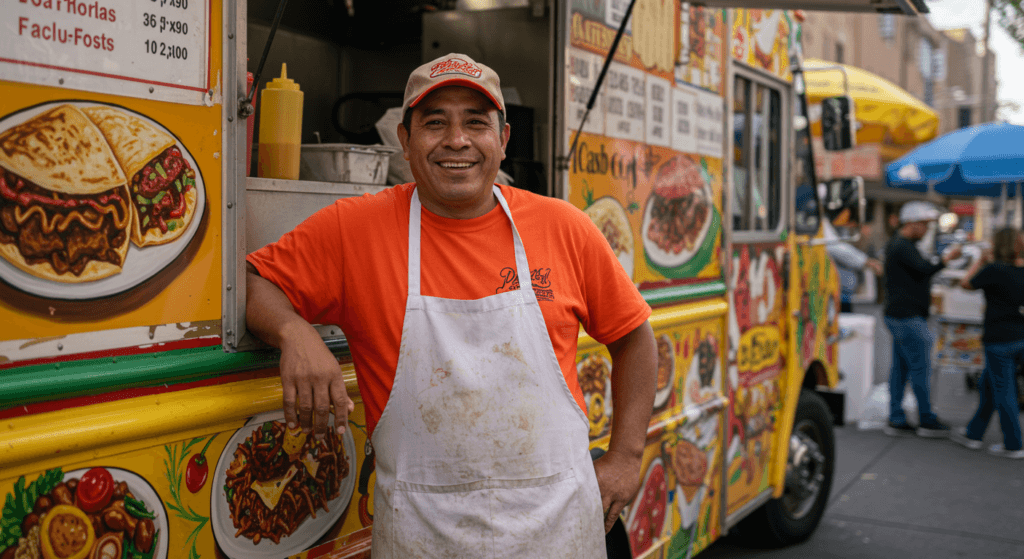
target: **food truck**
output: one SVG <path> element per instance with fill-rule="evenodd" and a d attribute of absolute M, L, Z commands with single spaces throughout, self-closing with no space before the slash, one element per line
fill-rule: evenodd
<path fill-rule="evenodd" d="M 832 482 L 837 372 L 838 278 L 824 250 L 799 67 L 800 12 L 744 8 L 742 2 L 582 0 L 469 2 L 338 2 L 251 0 L 16 0 L 5 5 L 0 54 L 0 558 L 142 558 L 369 557 L 374 508 L 374 455 L 344 333 L 331 324 L 318 326 L 356 404 L 344 435 L 318 440 L 284 426 L 277 352 L 245 333 L 245 256 L 337 198 L 381 191 L 384 179 L 284 180 L 251 176 L 246 126 L 253 126 L 247 75 L 270 53 L 267 77 L 281 60 L 305 92 L 302 142 L 313 145 L 315 135 L 349 143 L 375 143 L 365 108 L 400 93 L 410 69 L 447 52 L 464 52 L 496 69 L 506 87 L 512 133 L 507 171 L 521 188 L 565 199 L 591 216 L 652 308 L 658 352 L 657 391 L 637 495 L 608 537 L 620 556 L 689 558 L 732 530 L 784 544 L 806 538 L 820 520 Z M 577 359 L 595 457 L 607 446 L 612 414 L 608 350 L 580 331 Z M 916 12 L 924 6 L 908 0 L 807 0 L 782 7 Z M 542 290 L 545 270 L 537 270 L 534 287 Z"/>

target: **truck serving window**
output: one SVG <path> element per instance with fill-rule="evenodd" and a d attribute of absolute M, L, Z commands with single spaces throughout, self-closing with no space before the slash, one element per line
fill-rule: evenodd
<path fill-rule="evenodd" d="M 785 141 L 785 129 L 782 125 L 784 112 L 783 95 L 778 87 L 761 82 L 752 76 L 736 75 L 734 83 L 733 112 L 733 183 L 734 199 L 732 209 L 732 220 L 733 230 L 740 233 L 768 233 L 777 231 L 782 224 L 783 214 L 782 195 L 783 191 L 782 182 L 784 167 L 782 147 Z"/>

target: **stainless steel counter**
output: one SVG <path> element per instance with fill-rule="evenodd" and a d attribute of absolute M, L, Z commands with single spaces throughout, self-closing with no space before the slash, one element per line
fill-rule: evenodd
<path fill-rule="evenodd" d="M 317 211 L 332 204 L 336 199 L 377 193 L 391 186 L 386 185 L 375 185 L 271 179 L 248 177 L 246 185 L 246 252 L 251 252 L 267 244 L 276 240 Z"/>

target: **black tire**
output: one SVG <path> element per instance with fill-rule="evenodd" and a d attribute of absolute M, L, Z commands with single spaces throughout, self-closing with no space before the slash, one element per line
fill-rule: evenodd
<path fill-rule="evenodd" d="M 778 547 L 805 541 L 817 527 L 824 513 L 833 480 L 835 456 L 835 444 L 832 415 L 825 401 L 817 393 L 804 389 L 799 396 L 791 439 L 789 462 L 787 467 L 786 486 L 782 497 L 770 501 L 742 521 L 739 526 L 739 536 L 746 543 L 759 546 Z M 794 464 L 793 460 L 800 460 L 800 464 Z M 793 452 L 794 445 L 799 449 Z"/>

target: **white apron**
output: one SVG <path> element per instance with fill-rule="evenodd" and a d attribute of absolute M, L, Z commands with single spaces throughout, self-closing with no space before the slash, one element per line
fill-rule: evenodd
<path fill-rule="evenodd" d="M 417 190 L 413 191 L 409 226 L 408 299 L 395 378 L 390 397 L 372 437 L 376 458 L 373 542 L 373 559 L 450 558 L 552 558 L 605 559 L 602 503 L 588 447 L 589 423 L 567 387 L 554 353 L 530 279 L 530 270 L 519 233 L 512 222 L 516 263 L 521 288 L 475 300 L 451 300 L 420 295 L 420 257 L 421 205 Z M 499 188 L 492 189 L 509 220 L 512 216 Z"/>

